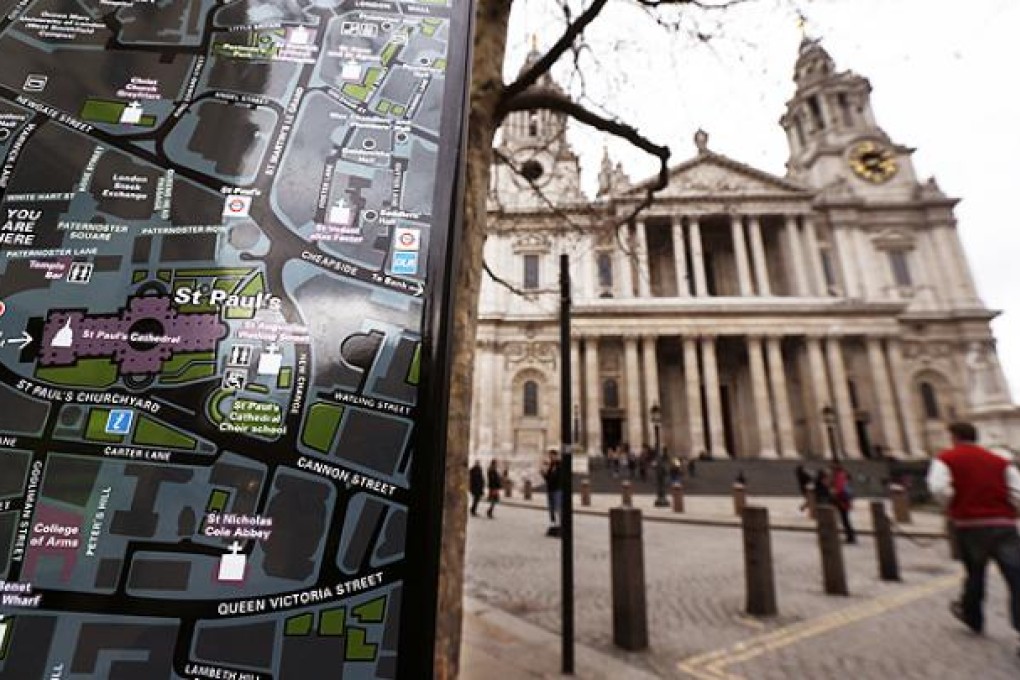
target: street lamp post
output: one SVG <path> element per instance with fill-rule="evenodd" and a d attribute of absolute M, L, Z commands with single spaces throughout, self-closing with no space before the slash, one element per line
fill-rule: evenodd
<path fill-rule="evenodd" d="M 835 411 L 831 405 L 826 404 L 822 409 L 821 413 L 826 429 L 831 456 L 835 463 L 839 463 L 839 456 L 836 443 L 835 428 L 837 418 Z"/>
<path fill-rule="evenodd" d="M 654 448 L 657 464 L 657 496 L 654 503 L 655 507 L 668 507 L 669 503 L 666 498 L 666 463 L 660 440 L 661 410 L 658 404 L 656 403 L 650 407 L 650 419 L 653 426 L 654 434 Z"/>

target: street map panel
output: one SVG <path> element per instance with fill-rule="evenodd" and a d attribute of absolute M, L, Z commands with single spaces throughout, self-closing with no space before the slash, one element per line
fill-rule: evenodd
<path fill-rule="evenodd" d="M 415 568 L 405 556 L 410 484 L 423 357 L 423 316 L 430 258 L 444 251 L 452 180 L 438 162 L 459 145 L 459 114 L 443 104 L 463 83 L 446 83 L 451 45 L 468 37 L 451 35 L 452 0 L 0 0 L 0 679 L 396 678 L 402 596 Z"/>

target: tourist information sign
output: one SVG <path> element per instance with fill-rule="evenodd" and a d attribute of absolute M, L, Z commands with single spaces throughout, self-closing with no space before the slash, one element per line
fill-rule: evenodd
<path fill-rule="evenodd" d="M 462 145 L 471 0 L 0 0 L 0 678 L 236 679 L 422 678 L 431 672 L 443 456 L 446 330 Z"/>

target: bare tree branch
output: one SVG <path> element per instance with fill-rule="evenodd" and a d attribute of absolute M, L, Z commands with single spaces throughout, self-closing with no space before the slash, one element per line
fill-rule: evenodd
<path fill-rule="evenodd" d="M 518 94 L 506 103 L 506 112 L 546 109 L 559 111 L 593 128 L 624 139 L 636 147 L 658 158 L 660 162 L 660 168 L 656 180 L 646 187 L 646 197 L 638 205 L 630 216 L 632 218 L 650 205 L 654 199 L 654 194 L 668 185 L 668 163 L 671 153 L 668 147 L 655 144 L 638 132 L 633 126 L 602 116 L 575 102 L 553 88 L 531 88 Z"/>
<path fill-rule="evenodd" d="M 545 54 L 523 72 L 514 82 L 509 84 L 504 88 L 497 109 L 497 119 L 501 118 L 512 109 L 506 107 L 511 100 L 522 93 L 535 83 L 541 75 L 549 71 L 552 66 L 573 44 L 586 28 L 590 24 L 595 20 L 609 0 L 594 0 L 591 5 L 580 14 L 577 19 L 568 25 L 560 37 Z"/>
<path fill-rule="evenodd" d="M 529 300 L 534 300 L 539 293 L 556 292 L 552 290 L 526 290 L 501 277 L 494 272 L 487 261 L 483 259 L 483 265 L 484 271 L 494 283 L 504 287 L 512 293 Z"/>
<path fill-rule="evenodd" d="M 648 7 L 659 7 L 681 5 L 692 5 L 704 10 L 723 10 L 751 1 L 749 0 L 724 0 L 721 2 L 707 2 L 703 0 L 633 0 L 639 4 Z"/>

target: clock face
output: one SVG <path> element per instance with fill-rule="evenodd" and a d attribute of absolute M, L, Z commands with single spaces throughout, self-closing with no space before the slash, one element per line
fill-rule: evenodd
<path fill-rule="evenodd" d="M 893 177 L 898 169 L 897 161 L 891 149 L 877 142 L 871 141 L 865 141 L 855 144 L 850 150 L 848 160 L 851 168 L 859 177 L 874 183 L 884 183 Z"/>
<path fill-rule="evenodd" d="M 539 147 L 534 148 L 526 147 L 514 154 L 514 159 L 520 176 L 523 180 L 522 185 L 545 186 L 553 176 L 550 170 L 549 153 L 545 148 Z"/>

